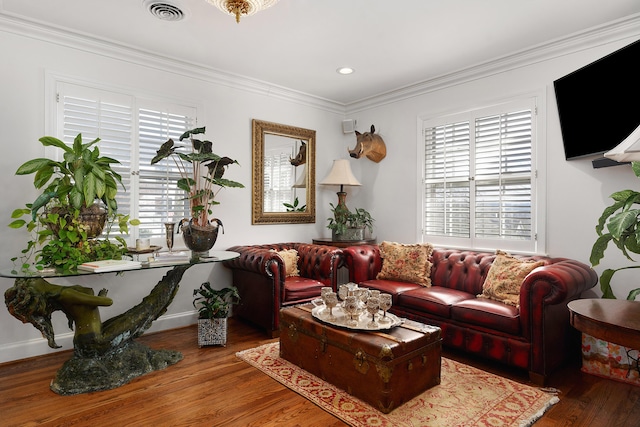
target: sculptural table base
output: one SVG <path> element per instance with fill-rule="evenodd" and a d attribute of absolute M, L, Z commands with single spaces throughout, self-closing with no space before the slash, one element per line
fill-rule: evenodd
<path fill-rule="evenodd" d="M 39 329 L 48 340 L 51 347 L 57 348 L 50 320 L 51 311 L 62 310 L 74 324 L 76 332 L 74 338 L 74 356 L 62 365 L 51 384 L 51 390 L 63 396 L 111 389 L 125 384 L 134 378 L 176 363 L 182 359 L 182 353 L 168 350 L 154 350 L 133 341 L 147 330 L 156 319 L 165 312 L 175 296 L 184 272 L 194 264 L 176 265 L 169 270 L 140 303 L 123 313 L 101 323 L 98 312 L 99 305 L 110 305 L 104 289 L 96 296 L 91 288 L 54 285 L 41 278 L 17 278 L 14 286 L 4 294 L 10 313 L 24 322 L 30 322 Z M 39 304 L 31 304 L 32 300 Z"/>
<path fill-rule="evenodd" d="M 155 350 L 134 341 L 129 341 L 125 346 L 117 350 L 101 356 L 86 358 L 75 355 L 58 370 L 50 386 L 53 391 L 61 395 L 71 395 L 112 389 L 121 386 L 138 377 L 157 370 L 161 370 L 180 361 L 183 357 L 180 352 L 171 350 Z"/>
<path fill-rule="evenodd" d="M 24 323 L 30 323 L 42 332 L 50 347 L 57 348 L 51 318 L 51 312 L 62 310 L 74 327 L 74 354 L 58 371 L 50 386 L 53 391 L 62 395 L 70 395 L 112 389 L 123 385 L 137 377 L 157 370 L 161 370 L 180 361 L 183 354 L 170 350 L 155 350 L 133 341 L 148 329 L 157 318 L 164 314 L 176 295 L 184 272 L 193 265 L 224 261 L 238 257 L 239 253 L 228 251 L 213 251 L 213 255 L 204 260 L 193 260 L 188 264 L 179 264 L 169 270 L 140 303 L 121 314 L 101 322 L 98 307 L 111 305 L 113 301 L 107 297 L 107 290 L 103 289 L 95 296 L 92 288 L 80 286 L 62 286 L 49 283 L 37 274 L 22 274 L 13 270 L 8 272 L 0 270 L 0 277 L 16 278 L 14 286 L 5 292 L 5 301 L 10 313 Z M 128 274 L 142 270 L 127 270 Z M 90 274 L 78 272 L 74 275 Z"/>

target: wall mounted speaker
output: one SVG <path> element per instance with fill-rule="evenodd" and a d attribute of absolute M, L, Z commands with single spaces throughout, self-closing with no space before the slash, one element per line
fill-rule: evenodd
<path fill-rule="evenodd" d="M 353 133 L 355 130 L 357 121 L 353 119 L 346 119 L 342 121 L 342 125 L 343 133 L 347 134 L 349 133 Z"/>

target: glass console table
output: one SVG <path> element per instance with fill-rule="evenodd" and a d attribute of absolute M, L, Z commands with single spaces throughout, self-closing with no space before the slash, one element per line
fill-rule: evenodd
<path fill-rule="evenodd" d="M 184 272 L 193 266 L 229 260 L 240 256 L 237 252 L 211 250 L 210 256 L 182 264 L 145 267 L 123 271 L 128 274 L 159 268 L 169 268 L 169 270 L 140 303 L 121 314 L 102 322 L 100 318 L 99 307 L 112 305 L 113 301 L 107 295 L 107 289 L 101 289 L 96 296 L 92 288 L 77 285 L 63 286 L 50 283 L 46 280 L 52 278 L 120 273 L 120 271 L 97 273 L 81 271 L 70 274 L 58 274 L 53 271 L 49 272 L 31 271 L 25 272 L 13 269 L 0 269 L 0 277 L 16 279 L 14 285 L 5 291 L 5 301 L 10 314 L 25 323 L 29 322 L 40 331 L 47 340 L 50 347 L 57 348 L 51 318 L 53 311 L 63 311 L 74 328 L 74 354 L 57 372 L 51 383 L 51 390 L 62 395 L 70 395 L 116 388 L 127 383 L 134 378 L 176 363 L 182 359 L 182 353 L 170 350 L 154 350 L 135 341 L 161 315 L 165 312 L 175 296 Z"/>

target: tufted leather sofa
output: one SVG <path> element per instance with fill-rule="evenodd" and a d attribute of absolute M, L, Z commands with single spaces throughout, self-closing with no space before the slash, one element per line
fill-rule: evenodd
<path fill-rule="evenodd" d="M 321 287 L 330 286 L 335 290 L 337 286 L 337 271 L 343 264 L 342 250 L 336 247 L 302 243 L 278 243 L 274 244 L 237 246 L 231 247 L 227 250 L 240 253 L 240 257 L 222 263 L 232 271 L 234 285 L 238 288 L 241 298 L 240 303 L 233 308 L 233 314 L 265 330 L 270 336 L 275 337 L 279 332 L 279 312 L 281 307 L 308 302 L 320 295 Z M 286 277 L 284 260 L 275 252 L 295 248 L 299 257 L 298 264 L 299 276 Z"/>
<path fill-rule="evenodd" d="M 549 374 L 569 359 L 579 354 L 579 333 L 570 326 L 567 303 L 580 297 L 581 293 L 597 284 L 597 274 L 587 265 L 570 259 L 533 256 L 522 259 L 544 260 L 546 264 L 533 270 L 525 279 L 521 287 L 519 308 L 489 299 L 475 297 L 482 292 L 483 283 L 496 254 L 435 248 L 432 256 L 431 287 L 396 281 L 375 279 L 383 266 L 378 245 L 348 247 L 343 250 L 351 281 L 365 287 L 393 294 L 393 314 L 437 326 L 442 329 L 443 345 L 459 349 L 512 366 L 528 370 L 531 381 L 543 386 Z"/>

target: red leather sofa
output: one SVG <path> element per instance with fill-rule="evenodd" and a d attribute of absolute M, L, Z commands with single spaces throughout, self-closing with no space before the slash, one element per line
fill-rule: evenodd
<path fill-rule="evenodd" d="M 233 275 L 233 284 L 238 288 L 241 299 L 239 304 L 233 307 L 233 316 L 237 316 L 263 329 L 272 337 L 279 336 L 279 312 L 281 307 L 308 302 L 320 296 L 321 287 L 330 286 L 335 290 L 337 286 L 337 271 L 343 264 L 342 250 L 336 247 L 302 243 L 277 243 L 261 245 L 233 246 L 227 250 L 240 253 L 240 257 L 222 263 L 231 270 Z M 300 275 L 287 277 L 284 259 L 277 252 L 290 249 L 296 249 L 298 256 L 297 267 Z"/>
<path fill-rule="evenodd" d="M 496 254 L 435 248 L 431 257 L 432 267 L 430 273 L 432 287 L 427 287 L 413 283 L 375 279 L 383 264 L 378 245 L 367 245 L 343 248 L 346 266 L 349 270 L 350 281 L 371 289 L 376 289 L 393 295 L 393 307 L 390 311 L 399 316 L 438 326 L 442 329 L 443 345 L 455 348 L 509 365 L 528 370 L 531 381 L 544 386 L 547 377 L 570 358 L 578 358 L 580 353 L 580 334 L 570 326 L 567 303 L 580 297 L 581 293 L 593 287 L 597 282 L 597 274 L 588 266 L 575 260 L 535 256 L 521 258 L 544 261 L 544 265 L 536 268 L 526 276 L 521 286 L 519 307 L 475 296 L 482 293 L 484 281 Z"/>

